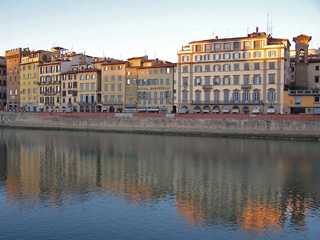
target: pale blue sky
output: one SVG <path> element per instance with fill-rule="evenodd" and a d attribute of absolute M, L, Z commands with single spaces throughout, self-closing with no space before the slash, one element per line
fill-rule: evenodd
<path fill-rule="evenodd" d="M 278 0 L 258 1 L 248 0 L 244 1 L 234 0 L 225 1 L 201 0 L 194 1 L 188 0 L 163 0 L 159 1 L 145 0 L 119 0 L 115 1 L 101 0 L 56 0 L 52 1 L 40 0 L 0 0 L 1 11 L 0 46 L 0 55 L 4 55 L 6 50 L 21 47 L 28 47 L 32 50 L 49 50 L 54 44 L 78 52 L 85 51 L 88 55 L 100 57 L 104 56 L 125 59 L 146 54 L 151 58 L 157 57 L 166 60 L 176 62 L 176 52 L 191 41 L 209 39 L 216 35 L 220 38 L 247 36 L 247 31 L 252 32 L 258 27 L 260 31 L 267 31 L 267 14 L 272 25 L 273 37 L 288 38 L 294 47 L 292 38 L 301 34 L 311 35 L 310 48 L 320 48 L 320 0 Z"/>

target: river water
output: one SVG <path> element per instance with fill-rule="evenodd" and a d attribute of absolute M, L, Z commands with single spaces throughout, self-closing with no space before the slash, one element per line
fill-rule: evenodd
<path fill-rule="evenodd" d="M 317 239 L 320 235 L 320 144 L 316 142 L 301 142 L 258 140 L 141 135 L 62 131 L 45 131 L 0 129 L 0 239 L 279 239 Z"/>

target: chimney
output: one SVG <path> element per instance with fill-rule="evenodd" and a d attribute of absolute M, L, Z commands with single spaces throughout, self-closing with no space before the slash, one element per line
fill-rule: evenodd
<path fill-rule="evenodd" d="M 259 31 L 259 28 L 257 26 L 256 28 L 256 33 L 260 32 Z"/>
<path fill-rule="evenodd" d="M 215 39 L 218 40 L 218 36 L 215 36 Z"/>

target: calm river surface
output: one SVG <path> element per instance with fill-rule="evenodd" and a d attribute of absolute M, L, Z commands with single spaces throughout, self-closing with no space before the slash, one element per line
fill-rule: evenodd
<path fill-rule="evenodd" d="M 85 132 L 43 131 L 0 129 L 0 239 L 279 239 L 320 239 L 320 143 L 237 139 L 118 134 Z"/>

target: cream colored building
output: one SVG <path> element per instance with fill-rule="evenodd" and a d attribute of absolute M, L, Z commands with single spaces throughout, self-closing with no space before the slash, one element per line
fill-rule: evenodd
<path fill-rule="evenodd" d="M 290 42 L 286 39 L 278 39 L 268 36 L 263 32 L 257 31 L 245 37 L 218 39 L 218 38 L 200 41 L 195 41 L 178 52 L 178 62 L 177 69 L 178 73 L 177 94 L 177 105 L 179 109 L 183 108 L 187 108 L 189 113 L 235 113 L 248 114 L 271 113 L 283 113 L 283 96 L 284 86 L 290 79 Z"/>
<path fill-rule="evenodd" d="M 157 60 L 148 60 L 143 62 L 142 67 L 138 67 L 138 76 L 137 83 L 138 93 L 137 97 L 138 103 L 138 112 L 144 112 L 169 113 L 173 112 L 174 79 L 175 71 L 176 64 L 163 61 L 155 59 Z"/>

